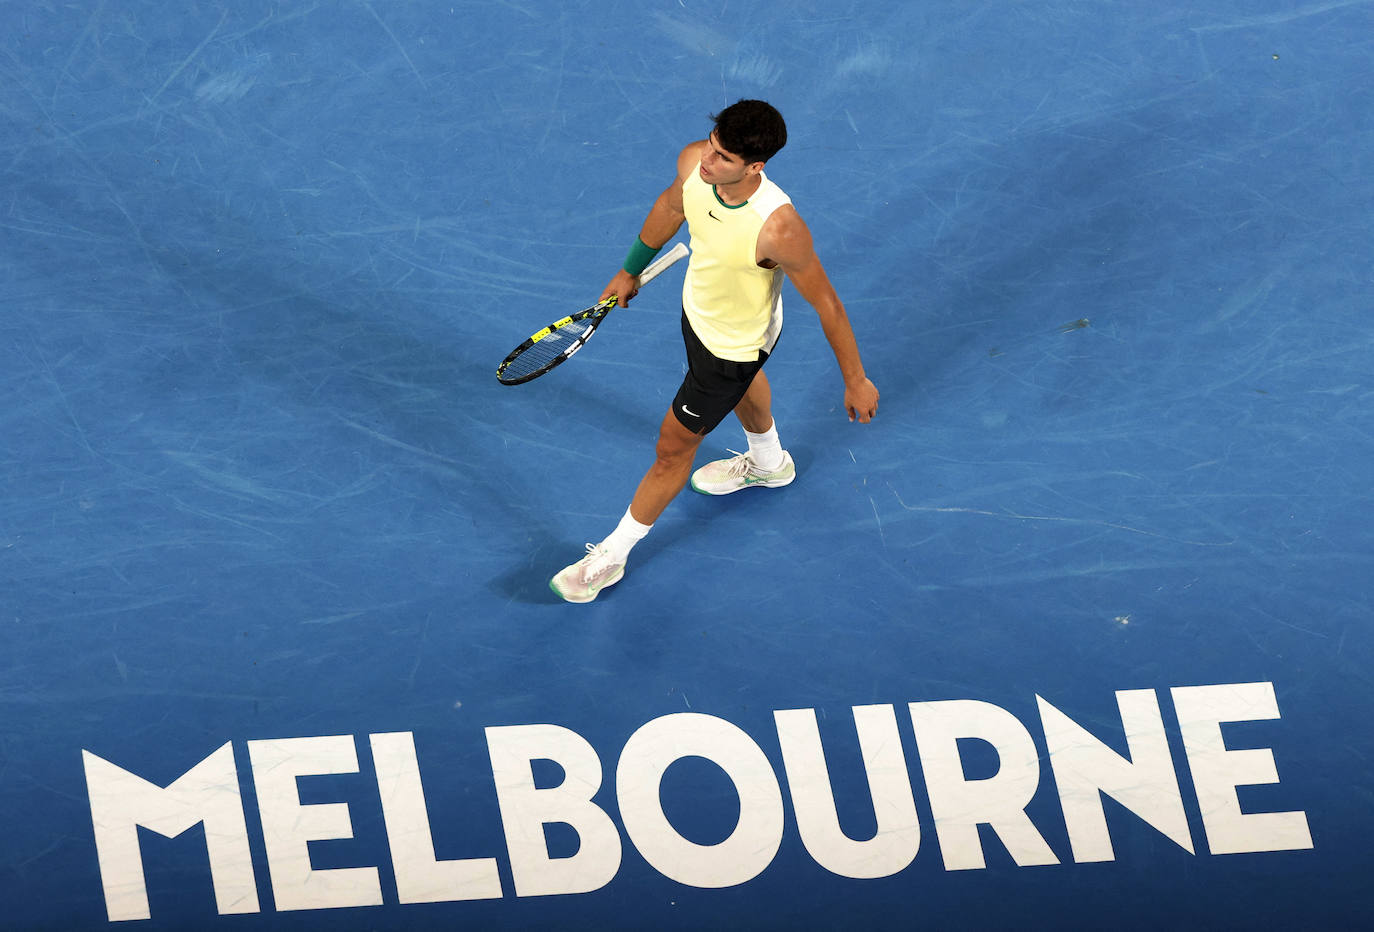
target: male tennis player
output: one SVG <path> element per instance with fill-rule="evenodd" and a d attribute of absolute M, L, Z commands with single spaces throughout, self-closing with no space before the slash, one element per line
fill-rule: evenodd
<path fill-rule="evenodd" d="M 845 407 L 851 420 L 866 424 L 876 413 L 880 394 L 865 372 L 847 314 L 814 250 L 810 232 L 786 194 L 764 175 L 765 163 L 786 143 L 786 127 L 779 112 L 763 101 L 742 100 L 717 114 L 709 138 L 686 145 L 677 159 L 677 178 L 659 195 L 623 265 L 601 295 L 603 300 L 615 294 L 621 307 L 637 294 L 640 272 L 687 221 L 692 251 L 684 282 L 682 328 L 689 370 L 660 428 L 655 461 L 641 481 L 625 515 L 611 534 L 551 580 L 551 588 L 569 602 L 588 602 L 622 578 L 629 553 L 690 479 L 695 491 L 718 496 L 753 487 L 778 488 L 795 479 L 793 460 L 781 445 L 771 411 L 771 389 L 762 368 L 778 340 L 782 324 L 781 287 L 783 273 L 816 311 L 843 376 Z M 704 436 L 733 411 L 747 434 L 748 452 L 692 470 L 695 454 Z"/>

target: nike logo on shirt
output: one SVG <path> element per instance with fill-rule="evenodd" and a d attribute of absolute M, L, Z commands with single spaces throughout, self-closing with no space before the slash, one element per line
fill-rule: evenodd
<path fill-rule="evenodd" d="M 708 209 L 708 214 L 711 218 L 716 220 L 719 222 L 724 222 L 718 217 L 716 217 L 712 211 Z"/>

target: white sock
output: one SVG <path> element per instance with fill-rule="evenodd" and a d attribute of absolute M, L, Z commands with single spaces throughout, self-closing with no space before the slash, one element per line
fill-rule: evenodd
<path fill-rule="evenodd" d="M 780 468 L 784 461 L 783 452 L 775 421 L 766 432 L 757 434 L 745 430 L 749 448 L 750 458 L 759 469 L 770 472 Z"/>
<path fill-rule="evenodd" d="M 629 554 L 633 547 L 648 534 L 653 525 L 644 525 L 635 520 L 628 509 L 614 531 L 601 543 L 615 554 L 616 562 L 622 563 L 626 562 Z"/>

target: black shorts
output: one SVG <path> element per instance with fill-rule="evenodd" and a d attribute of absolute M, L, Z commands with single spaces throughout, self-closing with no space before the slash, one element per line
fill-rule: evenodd
<path fill-rule="evenodd" d="M 672 410 L 678 421 L 691 432 L 704 435 L 714 429 L 732 411 L 745 394 L 770 354 L 760 349 L 758 360 L 750 362 L 739 362 L 721 359 L 712 354 L 701 342 L 691 327 L 684 311 L 681 322 L 688 366 L 688 371 L 673 401 Z"/>

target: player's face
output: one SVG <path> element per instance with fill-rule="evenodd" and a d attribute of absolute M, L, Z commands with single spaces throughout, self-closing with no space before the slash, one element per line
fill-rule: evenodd
<path fill-rule="evenodd" d="M 762 162 L 746 163 L 741 157 L 722 148 L 714 130 L 708 138 L 708 149 L 701 162 L 700 177 L 709 184 L 724 186 L 737 183 L 754 174 L 762 167 Z"/>

